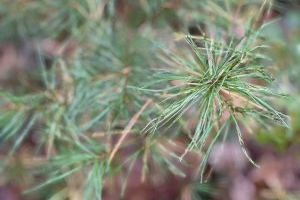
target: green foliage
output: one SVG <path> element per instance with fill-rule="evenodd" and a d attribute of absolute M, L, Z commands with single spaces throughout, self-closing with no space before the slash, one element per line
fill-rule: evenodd
<path fill-rule="evenodd" d="M 199 37 L 187 36 L 187 41 L 194 54 L 193 58 L 190 52 L 183 56 L 173 52 L 165 51 L 166 57 L 162 57 L 169 68 L 159 69 L 154 78 L 160 80 L 159 85 L 168 85 L 168 87 L 148 90 L 143 88 L 140 90 L 151 92 L 157 91 L 162 97 L 162 114 L 150 122 L 145 132 L 153 132 L 171 122 L 170 126 L 183 116 L 185 112 L 195 107 L 197 111 L 198 121 L 193 135 L 188 135 L 191 140 L 188 150 L 196 148 L 202 151 L 214 129 L 215 131 L 214 137 L 207 150 L 208 155 L 212 147 L 227 124 L 233 124 L 236 128 L 237 136 L 245 154 L 252 163 L 255 164 L 245 150 L 244 143 L 238 123 L 238 121 L 253 119 L 263 126 L 267 125 L 268 121 L 272 121 L 284 127 L 289 127 L 289 120 L 287 116 L 276 110 L 272 107 L 269 101 L 271 97 L 283 97 L 283 95 L 278 94 L 267 86 L 273 79 L 265 69 L 261 60 L 265 57 L 259 50 L 267 48 L 256 41 L 262 28 L 260 28 L 256 31 L 251 27 L 242 38 L 235 38 L 232 36 L 228 44 L 220 38 L 210 39 L 206 37 Z M 264 85 L 255 83 L 259 80 L 264 82 Z M 207 158 L 203 160 L 204 167 Z M 204 173 L 203 167 L 201 172 Z"/>

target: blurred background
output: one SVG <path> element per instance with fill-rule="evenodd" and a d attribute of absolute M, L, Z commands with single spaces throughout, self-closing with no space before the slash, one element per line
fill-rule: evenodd
<path fill-rule="evenodd" d="M 135 106 L 141 107 L 145 99 L 138 94 L 128 92 L 126 98 L 120 98 L 124 84 L 137 85 L 150 79 L 148 68 L 163 65 L 156 55 L 160 48 L 180 49 L 184 45 L 179 40 L 182 34 L 200 35 L 221 26 L 225 29 L 233 24 L 235 35 L 243 34 L 243 25 L 251 14 L 258 12 L 264 1 L 230 0 L 224 1 L 184 0 L 9 0 L 1 0 L 0 5 L 0 148 L 1 169 L 0 184 L 0 200 L 37 200 L 42 199 L 61 200 L 98 199 L 96 190 L 103 191 L 102 198 L 106 200 L 124 199 L 133 200 L 173 200 L 177 199 L 188 200 L 196 199 L 215 200 L 300 200 L 300 19 L 300 2 L 296 0 L 280 0 L 268 1 L 272 6 L 263 20 L 271 23 L 262 32 L 263 43 L 270 46 L 265 53 L 271 59 L 269 69 L 275 78 L 274 85 L 280 91 L 289 95 L 287 99 L 280 99 L 274 103 L 277 108 L 291 117 L 291 128 L 287 129 L 274 125 L 270 127 L 261 127 L 253 126 L 252 134 L 245 135 L 246 146 L 251 156 L 261 167 L 256 169 L 245 157 L 238 142 L 231 140 L 216 144 L 208 161 L 207 182 L 200 184 L 197 169 L 201 156 L 194 152 L 187 153 L 188 164 L 181 163 L 172 156 L 172 152 L 183 153 L 187 143 L 186 139 L 181 137 L 173 137 L 169 140 L 162 136 L 149 144 L 151 148 L 140 151 L 145 153 L 135 154 L 140 147 L 148 145 L 144 136 L 132 134 L 126 139 L 127 143 L 120 152 L 115 169 L 109 169 L 108 175 L 102 177 L 101 167 L 93 165 L 76 172 L 69 176 L 61 173 L 61 178 L 56 180 L 56 170 L 64 171 L 71 166 L 76 166 L 86 162 L 86 157 L 72 157 L 85 149 L 78 144 L 70 144 L 76 137 L 72 135 L 64 137 L 64 133 L 74 131 L 76 126 L 95 116 L 103 121 L 98 126 L 94 124 L 85 129 L 87 133 L 82 144 L 90 144 L 89 151 L 98 152 L 105 152 L 117 141 L 118 131 L 123 130 L 127 123 L 138 110 Z M 151 114 L 142 115 L 137 128 L 143 128 Z M 91 169 L 95 169 L 89 175 L 95 178 L 92 186 L 83 186 Z M 47 179 L 50 183 L 37 190 L 24 194 L 25 191 L 42 183 L 47 183 Z M 74 117 L 73 126 L 67 123 L 64 113 Z M 155 158 L 148 160 L 148 174 L 144 166 L 147 159 L 147 151 Z M 109 130 L 114 134 L 108 138 L 103 136 L 103 130 Z M 93 100 L 95 96 L 101 99 L 101 104 L 94 105 Z M 194 124 L 192 119 L 183 126 L 188 129 Z M 99 109 L 103 115 L 97 116 L 93 111 Z M 170 132 L 179 130 L 175 127 Z M 61 119 L 66 121 L 59 125 Z M 133 156 L 134 160 L 126 160 Z M 53 158 L 55 162 L 47 162 Z M 88 193 L 86 187 L 92 189 Z M 60 104 L 69 105 L 65 108 Z M 130 75 L 132 70 L 136 75 Z M 99 87 L 98 80 L 102 81 Z"/>

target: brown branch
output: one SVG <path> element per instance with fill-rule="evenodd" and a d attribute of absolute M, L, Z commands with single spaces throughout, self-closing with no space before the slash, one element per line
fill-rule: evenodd
<path fill-rule="evenodd" d="M 119 149 L 124 140 L 138 120 L 140 116 L 149 105 L 152 101 L 151 99 L 148 99 L 142 107 L 131 119 L 125 128 L 122 132 L 122 136 L 119 139 L 117 143 L 111 153 L 109 157 L 108 162 L 110 164 L 115 155 Z"/>

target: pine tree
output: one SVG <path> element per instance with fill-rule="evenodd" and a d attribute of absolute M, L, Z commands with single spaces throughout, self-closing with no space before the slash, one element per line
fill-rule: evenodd
<path fill-rule="evenodd" d="M 16 41 L 21 45 L 30 44 L 33 64 L 26 67 L 13 87 L 0 87 L 0 131 L 1 145 L 7 149 L 7 156 L 1 162 L 2 174 L 12 166 L 25 143 L 33 137 L 37 140 L 28 162 L 22 160 L 26 173 L 34 175 L 25 193 L 29 195 L 43 191 L 50 191 L 52 199 L 62 199 L 67 196 L 66 190 L 75 187 L 73 181 L 78 181 L 81 199 L 102 199 L 102 189 L 117 176 L 122 178 L 121 195 L 125 193 L 128 179 L 137 162 L 142 163 L 141 182 L 153 178 L 156 174 L 170 172 L 180 177 L 186 177 L 189 172 L 181 167 L 192 164 L 185 156 L 194 153 L 199 161 L 196 165 L 197 177 L 192 184 L 196 195 L 205 192 L 207 177 L 207 162 L 211 151 L 217 141 L 222 141 L 235 134 L 245 155 L 252 164 L 259 167 L 247 152 L 243 137 L 245 130 L 254 130 L 257 125 L 266 127 L 276 123 L 284 127 L 289 128 L 289 118 L 273 106 L 272 100 L 284 97 L 274 85 L 269 66 L 272 62 L 266 52 L 269 50 L 261 33 L 268 24 L 264 21 L 271 7 L 271 1 L 201 1 L 195 0 L 179 2 L 162 0 L 140 1 L 91 1 L 87 0 L 63 1 L 15 1 L 5 0 L 0 6 L 0 41 Z M 156 172 L 157 167 L 163 172 Z"/>

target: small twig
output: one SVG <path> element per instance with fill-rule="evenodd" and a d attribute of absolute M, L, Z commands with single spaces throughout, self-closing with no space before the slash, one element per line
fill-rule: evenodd
<path fill-rule="evenodd" d="M 109 134 L 106 132 L 96 132 L 92 133 L 91 137 L 94 138 L 101 138 L 106 136 Z M 111 135 L 117 135 L 122 134 L 123 130 L 118 130 L 110 132 Z M 130 133 L 135 133 L 138 131 L 134 130 L 131 130 Z"/>
<path fill-rule="evenodd" d="M 151 99 L 148 99 L 142 107 L 131 119 L 125 128 L 122 132 L 122 136 L 119 139 L 117 143 L 113 149 L 109 157 L 108 162 L 110 164 L 116 153 L 119 149 L 124 140 L 138 120 L 138 119 L 142 113 L 143 113 L 146 108 L 152 101 Z"/>
<path fill-rule="evenodd" d="M 49 159 L 50 159 L 52 152 L 53 154 L 54 135 L 55 134 L 51 133 L 48 139 L 46 147 L 46 158 Z"/>
<path fill-rule="evenodd" d="M 149 145 L 150 147 L 149 141 L 150 140 L 146 139 L 145 144 L 145 148 L 143 158 L 143 166 L 142 171 L 141 182 L 144 183 L 146 179 L 146 174 L 148 169 L 147 165 L 148 167 L 148 161 L 149 147 L 150 149 Z"/>

